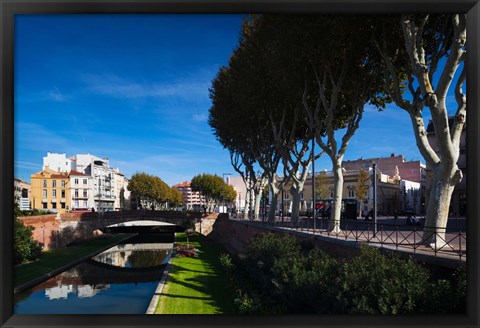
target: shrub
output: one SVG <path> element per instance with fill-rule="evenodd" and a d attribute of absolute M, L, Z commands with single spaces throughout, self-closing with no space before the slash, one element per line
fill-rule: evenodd
<path fill-rule="evenodd" d="M 43 245 L 32 239 L 32 235 L 33 227 L 26 226 L 21 222 L 17 219 L 15 219 L 14 234 L 14 264 L 18 264 L 23 263 L 28 261 L 32 261 L 40 257 Z"/>
<path fill-rule="evenodd" d="M 429 278 L 428 271 L 412 260 L 404 260 L 392 255 L 384 255 L 377 249 L 369 246 L 363 245 L 358 256 L 343 264 L 343 273 L 340 288 L 339 299 L 342 304 L 344 313 L 378 314 L 401 314 L 414 312 L 422 307 L 428 294 Z"/>

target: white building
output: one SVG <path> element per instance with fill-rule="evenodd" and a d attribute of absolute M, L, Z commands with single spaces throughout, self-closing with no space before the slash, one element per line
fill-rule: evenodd
<path fill-rule="evenodd" d="M 115 195 L 115 202 L 114 204 L 115 210 L 127 209 L 131 209 L 130 196 L 130 192 L 128 189 L 128 184 L 129 180 L 121 173 L 120 173 L 118 168 L 113 169 L 115 173 L 114 177 Z"/>
<path fill-rule="evenodd" d="M 95 211 L 109 211 L 118 210 L 122 208 L 130 208 L 129 202 L 130 194 L 127 189 L 128 181 L 118 168 L 115 169 L 110 167 L 108 158 L 102 158 L 89 154 L 79 154 L 67 158 L 66 153 L 47 153 L 47 156 L 43 158 L 43 169 L 47 168 L 60 172 L 73 172 L 71 192 L 72 198 L 72 209 L 89 209 L 94 208 Z M 86 183 L 89 189 L 88 193 L 83 184 L 84 179 L 87 179 Z M 75 184 L 75 179 L 82 181 L 78 184 Z"/>
<path fill-rule="evenodd" d="M 30 200 L 31 188 L 30 184 L 22 180 L 23 179 L 14 178 L 14 202 L 18 204 L 20 210 L 30 210 Z"/>
<path fill-rule="evenodd" d="M 69 173 L 70 184 L 71 210 L 89 210 L 94 207 L 92 187 L 92 177 L 86 174 L 73 170 L 72 169 Z"/>
<path fill-rule="evenodd" d="M 97 211 L 102 212 L 115 210 L 115 181 L 114 181 L 116 173 L 109 165 L 109 158 L 102 158 L 89 154 L 76 154 L 76 162 L 77 168 L 86 174 L 92 176 L 93 204 L 93 208 Z"/>
<path fill-rule="evenodd" d="M 67 158 L 65 153 L 53 153 L 47 152 L 47 156 L 43 158 L 43 164 L 42 171 L 48 168 L 55 171 L 59 172 L 66 173 L 72 170 L 76 170 L 74 158 Z"/>
<path fill-rule="evenodd" d="M 247 193 L 247 189 L 242 177 L 241 176 L 235 177 L 228 176 L 227 179 L 227 184 L 231 185 L 237 193 L 237 195 L 235 201 L 235 207 L 237 211 L 241 211 L 245 209 L 245 204 Z"/>

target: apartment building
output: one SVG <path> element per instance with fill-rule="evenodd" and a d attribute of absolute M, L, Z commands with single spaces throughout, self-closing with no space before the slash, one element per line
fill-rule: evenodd
<path fill-rule="evenodd" d="M 49 168 L 53 170 L 57 169 L 57 172 L 66 173 L 73 171 L 77 174 L 73 177 L 82 181 L 87 178 L 87 184 L 91 190 L 87 192 L 84 188 L 83 184 L 77 185 L 76 188 L 72 187 L 72 194 L 75 199 L 72 199 L 72 205 L 77 209 L 93 209 L 99 212 L 126 209 L 130 207 L 130 194 L 127 189 L 128 181 L 123 174 L 120 173 L 119 169 L 110 167 L 109 158 L 101 158 L 97 156 L 89 154 L 78 154 L 74 156 L 67 157 L 65 153 L 47 153 L 47 156 L 43 158 L 43 169 Z M 78 196 L 75 196 L 75 188 L 78 192 Z M 89 197 L 83 196 L 85 192 Z M 84 175 L 78 175 L 79 173 Z"/>
<path fill-rule="evenodd" d="M 76 211 L 83 210 L 81 211 L 90 210 L 93 206 L 92 177 L 83 173 L 73 170 L 69 171 L 70 187 L 70 202 L 71 206 L 70 208 L 72 211 Z"/>
<path fill-rule="evenodd" d="M 19 205 L 19 209 L 22 210 L 30 210 L 30 201 L 31 185 L 28 183 L 22 180 L 23 179 L 14 178 L 14 202 Z"/>
<path fill-rule="evenodd" d="M 34 209 L 63 213 L 71 208 L 70 183 L 70 179 L 68 173 L 54 171 L 47 167 L 46 169 L 31 175 L 31 207 Z"/>
<path fill-rule="evenodd" d="M 199 192 L 196 192 L 192 191 L 191 186 L 191 182 L 189 181 L 185 181 L 180 183 L 173 186 L 173 188 L 175 188 L 179 190 L 182 194 L 184 199 L 184 204 L 186 209 L 189 210 L 199 211 L 203 210 L 202 206 L 204 203 L 204 199 Z"/>
<path fill-rule="evenodd" d="M 109 211 L 115 211 L 115 200 L 117 196 L 115 193 L 115 177 L 116 173 L 113 168 L 110 167 L 108 158 L 102 158 L 89 154 L 76 154 L 76 167 L 82 169 L 82 172 L 92 177 L 93 206 L 95 210 L 100 212 Z"/>

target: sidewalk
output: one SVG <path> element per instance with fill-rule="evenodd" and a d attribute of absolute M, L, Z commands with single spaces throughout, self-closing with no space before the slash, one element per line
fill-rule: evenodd
<path fill-rule="evenodd" d="M 284 217 L 282 222 L 282 217 L 277 217 L 276 221 L 273 225 L 276 229 L 281 229 L 300 232 L 306 234 L 328 238 L 353 242 L 363 242 L 374 246 L 381 247 L 404 252 L 417 254 L 425 256 L 436 257 L 454 261 L 466 261 L 467 254 L 466 249 L 466 218 L 452 218 L 448 220 L 444 246 L 440 246 L 435 249 L 421 243 L 423 235 L 424 218 L 419 218 L 420 224 L 419 226 L 406 225 L 406 219 L 402 217 L 395 219 L 392 217 L 377 217 L 376 232 L 375 231 L 375 221 L 366 221 L 361 218 L 354 220 L 348 220 L 342 219 L 340 224 L 341 232 L 337 234 L 327 231 L 328 224 L 328 220 L 317 219 L 315 229 L 313 229 L 313 219 L 309 219 L 304 217 L 300 218 L 297 226 L 293 227 L 289 217 Z M 260 225 L 273 226 L 271 223 L 260 220 L 240 220 Z"/>

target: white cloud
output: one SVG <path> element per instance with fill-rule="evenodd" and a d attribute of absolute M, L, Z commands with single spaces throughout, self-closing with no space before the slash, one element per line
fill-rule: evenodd
<path fill-rule="evenodd" d="M 204 114 L 194 114 L 192 118 L 194 120 L 192 121 L 201 122 L 207 122 L 208 120 L 208 115 Z"/>
<path fill-rule="evenodd" d="M 122 78 L 118 76 L 110 74 L 103 75 L 89 75 L 84 77 L 84 82 L 87 83 L 87 91 L 98 94 L 119 98 L 134 99 L 134 98 L 155 97 L 165 98 L 166 97 L 181 97 L 187 99 L 194 99 L 198 97 L 208 97 L 208 90 L 211 81 L 203 79 L 179 80 L 166 83 L 156 82 L 152 83 L 146 82 L 139 82 Z"/>

